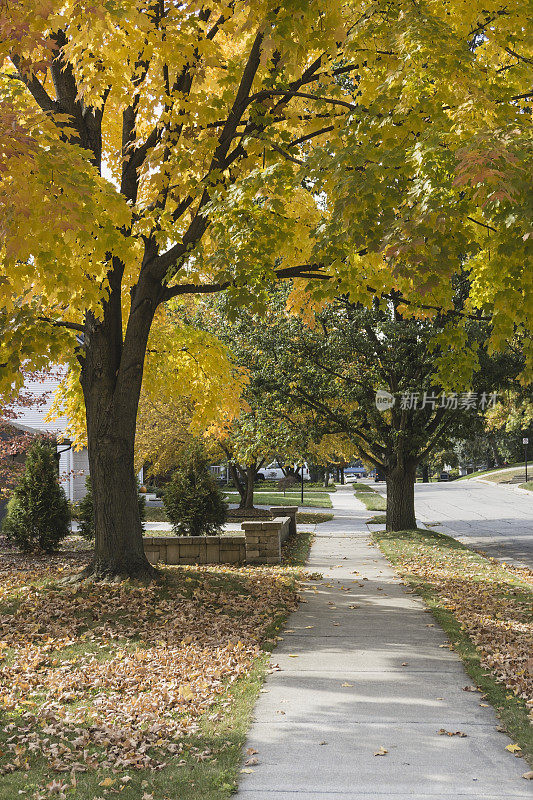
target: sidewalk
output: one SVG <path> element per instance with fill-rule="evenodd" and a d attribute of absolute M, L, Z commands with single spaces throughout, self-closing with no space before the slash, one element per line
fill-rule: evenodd
<path fill-rule="evenodd" d="M 371 516 L 354 497 L 351 485 L 332 494 L 335 520 L 319 526 L 308 567 L 324 575 L 324 581 L 310 584 L 300 608 L 290 618 L 272 660 L 281 668 L 269 676 L 255 709 L 255 717 L 246 746 L 256 749 L 258 763 L 241 776 L 238 800 L 452 800 L 469 797 L 487 800 L 519 800 L 532 797 L 531 785 L 520 777 L 530 767 L 504 749 L 511 741 L 495 729 L 499 722 L 491 708 L 480 707 L 481 694 L 462 690 L 471 683 L 458 657 L 445 646 L 447 639 L 419 598 L 406 592 L 379 551 L 370 544 L 364 520 Z M 440 728 L 450 732 L 462 731 L 466 737 L 438 735 Z M 388 751 L 382 756 L 373 755 L 382 748 Z"/>

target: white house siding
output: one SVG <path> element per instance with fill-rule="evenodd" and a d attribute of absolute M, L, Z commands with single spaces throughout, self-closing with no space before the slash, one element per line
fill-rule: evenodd
<path fill-rule="evenodd" d="M 61 371 L 56 368 L 54 376 L 50 375 L 38 380 L 26 379 L 24 386 L 24 392 L 30 393 L 37 400 L 45 395 L 45 400 L 28 407 L 20 406 L 13 406 L 17 416 L 12 422 L 13 426 L 26 430 L 48 433 L 56 437 L 58 442 L 60 481 L 69 500 L 76 503 L 85 496 L 85 479 L 89 473 L 87 449 L 73 450 L 65 436 L 67 417 L 62 417 L 48 422 L 46 418 L 52 404 L 55 392 L 61 379 Z"/>

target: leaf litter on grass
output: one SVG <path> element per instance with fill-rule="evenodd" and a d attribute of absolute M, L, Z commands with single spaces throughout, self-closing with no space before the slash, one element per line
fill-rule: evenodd
<path fill-rule="evenodd" d="M 165 567 L 165 585 L 138 586 L 126 582 L 114 584 L 60 584 L 57 579 L 71 572 L 73 561 L 56 555 L 46 560 L 14 555 L 4 559 L 0 569 L 0 709 L 4 711 L 5 729 L 1 747 L 0 774 L 29 769 L 34 758 L 44 758 L 48 765 L 47 794 L 61 794 L 63 783 L 56 775 L 97 771 L 104 781 L 123 770 L 159 770 L 185 752 L 200 761 L 213 755 L 208 751 L 186 745 L 186 737 L 198 731 L 201 717 L 221 718 L 232 699 L 227 689 L 252 669 L 274 624 L 297 606 L 296 570 L 279 567 L 235 567 L 231 566 Z"/>

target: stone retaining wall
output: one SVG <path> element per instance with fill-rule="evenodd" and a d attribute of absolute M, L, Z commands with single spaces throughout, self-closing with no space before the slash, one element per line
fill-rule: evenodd
<path fill-rule="evenodd" d="M 271 511 L 280 515 L 270 520 L 256 520 L 244 521 L 240 524 L 243 532 L 230 535 L 198 536 L 143 536 L 145 554 L 152 564 L 161 563 L 173 565 L 186 564 L 215 564 L 219 563 L 240 564 L 244 563 L 261 564 L 279 564 L 281 560 L 281 547 L 290 534 L 296 531 L 296 515 L 297 507 L 277 507 Z"/>
<path fill-rule="evenodd" d="M 143 537 L 145 553 L 148 560 L 153 564 L 160 563 L 175 565 L 180 564 L 214 564 L 218 563 L 239 564 L 245 562 L 246 555 L 245 536 L 239 533 L 231 535 L 194 536 Z"/>

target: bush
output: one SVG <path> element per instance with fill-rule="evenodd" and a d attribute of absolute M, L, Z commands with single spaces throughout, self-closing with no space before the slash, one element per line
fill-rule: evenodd
<path fill-rule="evenodd" d="M 208 535 L 218 532 L 226 521 L 227 515 L 227 506 L 216 480 L 208 468 L 209 462 L 200 443 L 194 442 L 183 451 L 163 498 L 163 502 L 174 533 L 184 535 Z"/>
<path fill-rule="evenodd" d="M 2 527 L 4 534 L 25 552 L 41 551 L 52 552 L 57 549 L 58 543 L 70 533 L 70 513 L 67 498 L 60 484 L 57 468 L 55 448 L 45 440 L 39 439 L 33 443 L 27 453 L 24 472 L 8 504 L 7 514 Z"/>
<path fill-rule="evenodd" d="M 86 493 L 84 497 L 79 503 L 78 508 L 79 534 L 88 540 L 92 540 L 95 536 L 92 485 L 90 477 L 88 475 L 85 482 Z M 141 522 L 144 522 L 146 517 L 146 500 L 143 495 L 139 495 L 138 500 Z"/>
<path fill-rule="evenodd" d="M 295 477 L 291 475 L 288 475 L 283 477 L 277 481 L 277 488 L 285 493 L 286 490 L 289 490 L 299 484 Z"/>

